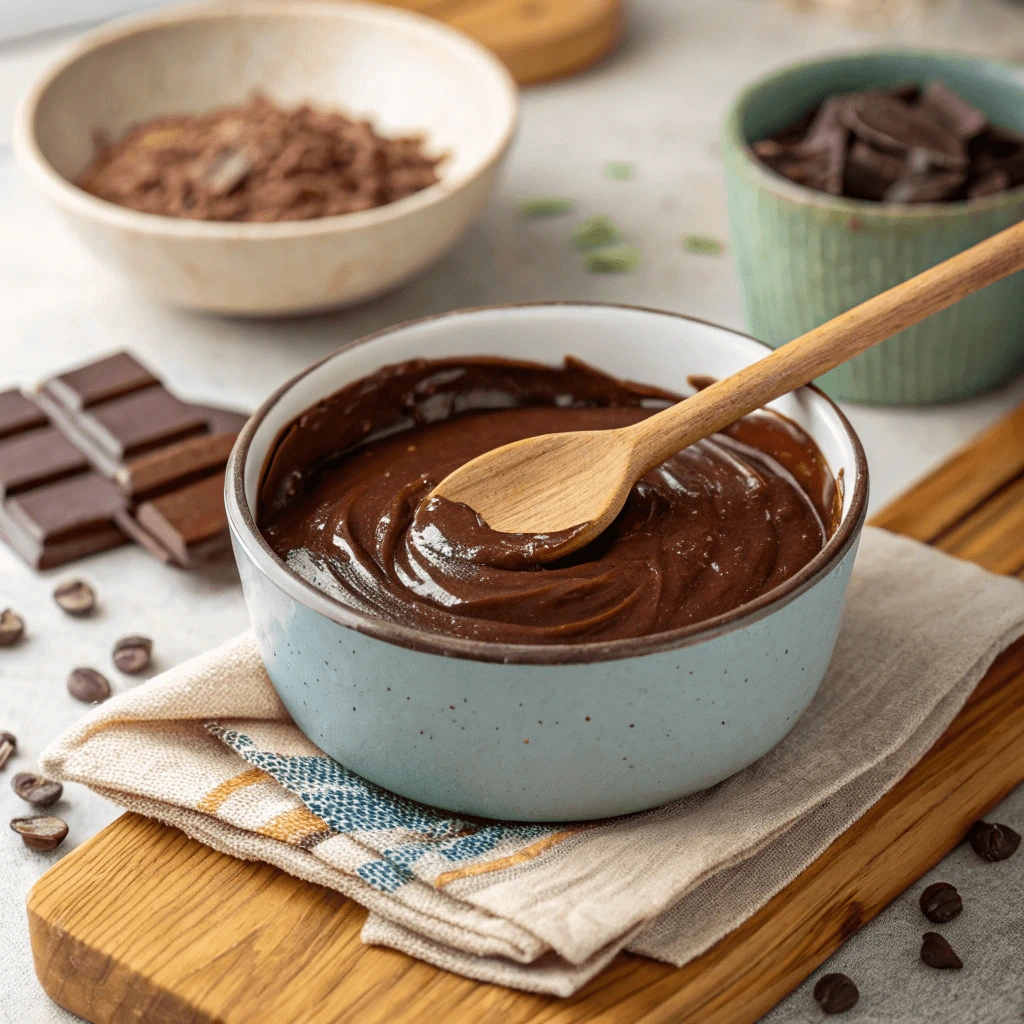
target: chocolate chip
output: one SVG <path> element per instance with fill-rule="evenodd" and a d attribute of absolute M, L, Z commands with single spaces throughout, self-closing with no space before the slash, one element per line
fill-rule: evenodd
<path fill-rule="evenodd" d="M 145 637 L 133 635 L 122 638 L 114 645 L 112 656 L 115 666 L 121 671 L 128 674 L 137 674 L 148 668 L 151 662 L 152 641 Z"/>
<path fill-rule="evenodd" d="M 924 933 L 920 956 L 927 965 L 937 969 L 959 969 L 963 966 L 962 962 L 946 939 L 936 932 Z"/>
<path fill-rule="evenodd" d="M 67 613 L 74 616 L 85 616 L 92 612 L 95 607 L 96 597 L 94 590 L 84 581 L 77 579 L 61 583 L 54 592 L 54 598 L 57 604 Z"/>
<path fill-rule="evenodd" d="M 68 825 L 62 820 L 53 816 L 18 817 L 11 820 L 10 825 L 11 829 L 20 834 L 26 847 L 34 850 L 45 851 L 53 850 L 61 844 L 68 834 Z"/>
<path fill-rule="evenodd" d="M 819 1004 L 823 1012 L 830 1015 L 842 1013 L 852 1008 L 857 1002 L 859 998 L 859 992 L 854 982 L 847 976 L 841 973 L 831 973 L 822 977 L 815 986 L 813 992 L 813 997 Z"/>
<path fill-rule="evenodd" d="M 24 632 L 25 624 L 23 619 L 11 609 L 7 608 L 0 613 L 0 647 L 12 646 L 20 640 Z"/>
<path fill-rule="evenodd" d="M 12 780 L 12 789 L 18 796 L 37 807 L 47 807 L 59 800 L 64 789 L 60 783 L 46 779 L 33 773 L 22 772 L 15 775 Z"/>
<path fill-rule="evenodd" d="M 17 742 L 16 738 L 11 732 L 0 732 L 0 770 L 4 767 L 17 748 Z"/>
<path fill-rule="evenodd" d="M 961 913 L 963 909 L 962 899 L 954 886 L 944 882 L 940 882 L 928 886 L 922 893 L 919 901 L 923 913 L 931 921 L 935 923 L 946 923 Z"/>
<path fill-rule="evenodd" d="M 77 667 L 70 673 L 68 680 L 68 689 L 72 696 L 81 701 L 88 703 L 97 703 L 105 700 L 111 696 L 110 684 L 106 677 L 97 671 L 87 667 Z"/>
<path fill-rule="evenodd" d="M 978 821 L 972 828 L 969 834 L 970 843 L 977 854 L 987 861 L 994 862 L 1005 860 L 1014 854 L 1021 842 L 1021 836 L 1007 825 Z"/>

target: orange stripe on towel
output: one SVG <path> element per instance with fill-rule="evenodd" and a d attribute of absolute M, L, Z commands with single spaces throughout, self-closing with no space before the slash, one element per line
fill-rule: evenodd
<path fill-rule="evenodd" d="M 327 838 L 332 834 L 328 824 L 304 807 L 300 807 L 279 814 L 256 831 L 260 834 L 301 848 L 308 849 Z"/>
<path fill-rule="evenodd" d="M 217 786 L 203 797 L 197 805 L 197 809 L 207 813 L 214 814 L 233 793 L 272 778 L 267 772 L 258 768 L 251 768 Z"/>
<path fill-rule="evenodd" d="M 448 884 L 459 879 L 500 870 L 529 861 L 568 838 L 593 826 L 580 826 L 552 834 L 511 855 L 485 863 L 472 865 L 441 874 L 435 879 L 434 886 L 439 889 L 443 888 Z"/>

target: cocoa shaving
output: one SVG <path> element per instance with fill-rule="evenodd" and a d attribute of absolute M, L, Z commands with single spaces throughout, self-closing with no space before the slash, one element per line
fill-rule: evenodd
<path fill-rule="evenodd" d="M 427 156 L 420 134 L 389 138 L 378 135 L 370 123 L 306 105 L 290 110 L 282 109 L 260 94 L 241 106 L 224 108 L 202 115 L 165 116 L 137 126 L 111 145 L 99 140 L 96 157 L 77 183 L 92 195 L 141 212 L 194 220 L 266 222 L 303 220 L 367 210 L 401 199 L 438 182 L 437 167 L 443 157 Z"/>

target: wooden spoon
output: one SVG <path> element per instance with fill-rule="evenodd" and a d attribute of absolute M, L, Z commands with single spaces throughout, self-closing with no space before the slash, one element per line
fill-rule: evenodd
<path fill-rule="evenodd" d="M 472 507 L 493 531 L 518 534 L 567 534 L 538 548 L 538 560 L 551 561 L 587 544 L 613 522 L 637 479 L 673 454 L 841 364 L 887 338 L 1024 267 L 1024 225 L 1023 221 L 848 311 L 783 346 L 758 361 L 649 418 L 624 428 L 549 434 L 524 439 L 490 451 L 466 463 L 443 480 L 430 494 Z"/>

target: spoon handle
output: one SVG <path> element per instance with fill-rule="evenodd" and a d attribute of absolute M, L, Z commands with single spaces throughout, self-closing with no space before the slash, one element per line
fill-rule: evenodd
<path fill-rule="evenodd" d="M 683 448 L 731 424 L 744 415 L 805 384 L 887 338 L 1024 267 L 1024 220 L 866 301 L 792 341 L 736 373 L 713 384 L 681 402 L 626 429 L 632 434 L 635 464 L 645 472 Z"/>

